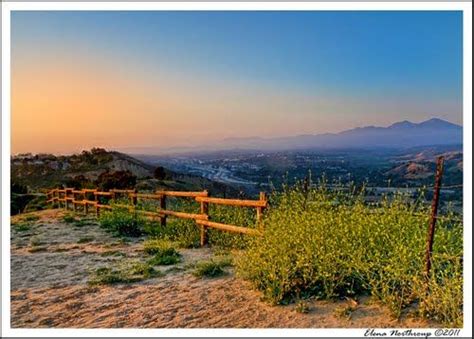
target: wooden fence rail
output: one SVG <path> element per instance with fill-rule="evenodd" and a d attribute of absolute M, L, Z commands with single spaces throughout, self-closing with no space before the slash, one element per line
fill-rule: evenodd
<path fill-rule="evenodd" d="M 63 189 L 53 189 L 47 192 L 47 202 L 67 209 L 71 206 L 75 213 L 82 205 L 82 211 L 87 214 L 90 206 L 94 209 L 97 216 L 99 216 L 101 209 L 112 210 L 112 205 L 103 202 L 105 198 L 109 202 L 116 202 L 118 197 L 123 197 L 128 198 L 130 204 L 116 204 L 114 206 L 131 209 L 129 210 L 153 218 L 159 218 L 163 226 L 166 226 L 166 221 L 167 217 L 174 217 L 194 220 L 201 231 L 200 241 L 202 246 L 207 244 L 207 232 L 208 228 L 219 229 L 217 230 L 249 235 L 259 235 L 263 233 L 262 219 L 264 210 L 268 207 L 268 201 L 264 192 L 260 193 L 259 200 L 228 199 L 222 198 L 210 197 L 207 190 L 194 192 L 186 191 L 165 191 L 161 190 L 154 193 L 139 193 L 135 190 L 124 190 L 114 189 L 104 192 L 97 189 L 83 189 L 79 190 L 71 188 L 65 188 Z M 256 209 L 257 228 L 252 228 L 227 224 L 211 221 L 211 217 L 209 214 L 209 204 L 214 204 L 241 207 L 247 207 Z M 190 213 L 178 211 L 174 211 L 167 209 L 167 197 L 185 198 L 189 198 L 193 199 L 200 204 L 200 213 Z M 160 200 L 160 206 L 156 212 L 152 211 L 146 211 L 137 209 L 138 199 L 143 200 Z M 93 200 L 88 199 L 93 196 Z"/>

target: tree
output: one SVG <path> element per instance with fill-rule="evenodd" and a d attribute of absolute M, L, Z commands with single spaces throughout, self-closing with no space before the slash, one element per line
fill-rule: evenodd
<path fill-rule="evenodd" d="M 112 172 L 108 170 L 99 175 L 99 176 L 95 183 L 100 190 L 121 189 L 132 189 L 136 186 L 137 177 L 127 170 L 125 171 L 118 171 Z"/>
<path fill-rule="evenodd" d="M 158 166 L 154 171 L 154 178 L 161 180 L 164 180 L 166 178 L 166 174 L 165 170 L 162 166 Z"/>
<path fill-rule="evenodd" d="M 87 178 L 83 175 L 79 175 L 72 178 L 67 179 L 65 185 L 66 183 L 66 187 L 71 187 L 76 189 L 80 189 L 85 188 L 91 186 L 92 182 Z"/>
<path fill-rule="evenodd" d="M 28 189 L 27 186 L 26 186 L 14 181 L 11 181 L 11 193 L 21 194 L 25 194 L 28 193 Z"/>

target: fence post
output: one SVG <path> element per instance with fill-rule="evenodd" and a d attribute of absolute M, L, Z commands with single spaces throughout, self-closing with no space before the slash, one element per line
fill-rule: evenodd
<path fill-rule="evenodd" d="M 258 207 L 256 208 L 257 214 L 257 223 L 258 227 L 262 230 L 263 226 L 262 223 L 262 219 L 264 207 Z M 266 201 L 266 196 L 265 192 L 260 192 L 260 193 L 259 197 L 260 201 Z"/>
<path fill-rule="evenodd" d="M 86 216 L 89 212 L 88 205 L 88 199 L 87 192 L 85 191 L 83 191 L 83 195 L 85 202 L 84 209 Z"/>
<path fill-rule="evenodd" d="M 96 208 L 96 217 L 98 218 L 100 213 L 99 210 L 99 205 L 98 207 L 99 203 L 98 196 L 96 193 L 98 192 L 94 192 L 95 210 Z"/>
<path fill-rule="evenodd" d="M 425 275 L 428 279 L 430 273 L 434 236 L 435 232 L 435 228 L 437 217 L 439 202 L 439 196 L 443 171 L 444 158 L 445 157 L 441 156 L 437 158 L 435 181 L 432 203 L 431 210 L 431 214 L 428 232 L 426 254 L 425 259 L 426 263 L 425 270 Z"/>
<path fill-rule="evenodd" d="M 208 241 L 207 232 L 207 227 L 203 225 L 200 225 L 200 243 L 201 247 L 206 245 Z M 207 216 L 207 220 L 209 220 L 209 203 L 207 202 L 201 202 L 200 206 L 200 210 L 201 214 L 203 214 Z M 208 191 L 206 189 L 205 192 L 205 196 L 208 197 L 209 195 Z"/>
<path fill-rule="evenodd" d="M 162 194 L 160 201 L 160 209 L 162 210 L 166 210 L 166 195 L 164 194 Z M 166 222 L 167 216 L 165 215 L 164 214 L 161 218 L 161 226 L 166 226 Z"/>
<path fill-rule="evenodd" d="M 65 192 L 65 209 L 68 210 L 69 208 L 69 199 L 68 201 L 69 195 L 68 196 L 69 191 L 66 187 Z"/>
<path fill-rule="evenodd" d="M 136 188 L 135 190 L 134 188 L 133 192 L 130 193 L 131 199 L 130 199 L 133 206 L 136 206 L 138 202 L 137 193 L 138 193 Z"/>
<path fill-rule="evenodd" d="M 72 202 L 73 207 L 73 211 L 76 212 L 76 202 L 75 204 L 76 200 L 76 193 L 72 192 L 73 201 Z"/>

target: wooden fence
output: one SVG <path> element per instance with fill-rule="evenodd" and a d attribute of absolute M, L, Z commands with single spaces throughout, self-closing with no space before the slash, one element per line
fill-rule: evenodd
<path fill-rule="evenodd" d="M 112 205 L 101 202 L 104 199 L 114 203 L 115 206 L 127 208 L 131 211 L 142 214 L 148 217 L 160 219 L 162 225 L 166 226 L 167 217 L 174 217 L 194 220 L 200 228 L 201 232 L 200 242 L 203 247 L 207 242 L 207 229 L 210 228 L 236 233 L 251 235 L 260 235 L 263 231 L 262 220 L 263 212 L 268 207 L 268 203 L 265 193 L 261 191 L 259 200 L 228 199 L 222 198 L 210 197 L 208 191 L 188 192 L 190 191 L 157 191 L 154 193 L 140 193 L 135 190 L 125 190 L 113 189 L 107 192 L 100 191 L 97 189 L 84 189 L 78 190 L 71 188 L 66 188 L 62 189 L 53 189 L 47 192 L 48 203 L 67 209 L 71 209 L 76 212 L 80 210 L 86 214 L 94 210 L 98 217 L 102 209 L 112 209 Z M 226 205 L 231 206 L 256 208 L 257 229 L 227 224 L 211 221 L 211 217 L 209 214 L 209 204 Z M 200 204 L 200 213 L 190 213 L 171 210 L 167 209 L 167 197 L 188 198 L 193 199 Z M 136 208 L 139 200 L 155 200 L 160 201 L 160 206 L 157 212 L 141 210 Z M 121 198 L 125 198 L 130 202 L 127 204 L 118 204 L 117 200 Z"/>

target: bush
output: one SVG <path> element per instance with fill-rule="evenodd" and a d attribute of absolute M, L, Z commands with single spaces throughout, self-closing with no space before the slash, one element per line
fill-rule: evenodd
<path fill-rule="evenodd" d="M 194 276 L 199 277 L 211 277 L 209 278 L 221 276 L 225 274 L 224 268 L 232 265 L 232 261 L 224 259 L 218 261 L 214 260 L 206 261 L 202 261 L 197 264 L 193 273 Z"/>
<path fill-rule="evenodd" d="M 138 214 L 130 212 L 129 209 L 112 206 L 112 210 L 101 212 L 99 218 L 99 222 L 102 227 L 110 231 L 118 236 L 125 236 L 136 237 L 141 235 L 145 226 L 147 222 L 145 218 Z"/>
<path fill-rule="evenodd" d="M 139 262 L 129 262 L 127 261 L 122 263 L 117 267 L 104 267 L 96 269 L 89 281 L 89 285 L 101 285 L 123 283 L 131 283 L 155 277 L 160 276 L 161 272 L 154 269 L 154 268 L 147 264 Z"/>
<path fill-rule="evenodd" d="M 156 238 L 166 239 L 175 242 L 178 247 L 187 248 L 195 248 L 200 246 L 200 232 L 194 221 L 178 219 L 168 219 L 166 226 L 162 226 L 160 222 L 149 222 L 145 227 L 145 233 Z"/>
<path fill-rule="evenodd" d="M 99 175 L 95 183 L 100 190 L 104 190 L 106 191 L 112 189 L 127 189 L 134 188 L 136 184 L 137 179 L 138 178 L 129 171 L 112 171 L 107 170 Z"/>
<path fill-rule="evenodd" d="M 93 184 L 90 179 L 81 174 L 68 179 L 64 182 L 66 187 L 71 187 L 76 189 L 80 189 L 89 187 L 93 187 Z"/>
<path fill-rule="evenodd" d="M 459 303 L 461 294 L 459 288 L 462 284 L 462 268 L 458 262 L 441 259 L 433 269 L 435 278 L 428 283 L 436 295 L 436 302 L 446 307 L 436 309 L 430 299 L 434 295 L 426 296 L 419 282 L 423 280 L 424 256 L 429 211 L 399 196 L 392 199 L 385 198 L 378 206 L 370 206 L 363 201 L 362 196 L 353 196 L 346 193 L 330 192 L 322 186 L 306 192 L 298 188 L 290 189 L 272 197 L 273 203 L 264 221 L 265 231 L 263 236 L 252 238 L 247 252 L 237 260 L 238 274 L 252 282 L 257 289 L 263 292 L 265 299 L 275 303 L 283 303 L 302 297 L 313 295 L 323 298 L 341 297 L 369 293 L 388 305 L 395 315 L 399 316 L 404 307 L 420 299 L 425 314 L 447 322 L 460 321 L 461 307 Z M 440 220 L 437 227 L 434 251 L 437 255 L 458 258 L 462 257 L 462 224 L 446 224 Z"/>
<path fill-rule="evenodd" d="M 175 248 L 173 243 L 164 239 L 154 239 L 145 241 L 143 245 L 143 249 L 145 253 L 153 255 L 153 257 L 146 262 L 150 265 L 172 265 L 176 264 L 181 261 L 181 256 Z"/>
<path fill-rule="evenodd" d="M 62 218 L 63 222 L 68 223 L 72 223 L 76 221 L 75 216 L 71 214 L 67 213 L 69 214 L 65 214 Z"/>
<path fill-rule="evenodd" d="M 144 252 L 151 255 L 158 254 L 169 255 L 173 255 L 177 253 L 174 247 L 173 248 L 173 243 L 164 239 L 149 239 L 151 240 L 146 240 L 143 245 L 144 247 Z"/>
<path fill-rule="evenodd" d="M 188 220 L 169 218 L 165 227 L 158 222 L 150 222 L 145 228 L 145 233 L 154 237 L 167 239 L 179 243 L 179 247 L 191 248 L 200 246 L 200 229 L 193 220 Z M 213 221 L 232 224 L 240 226 L 255 227 L 256 219 L 256 214 L 254 209 L 248 208 L 242 208 L 227 206 L 211 205 L 209 212 Z M 249 236 L 230 233 L 212 229 L 208 229 L 208 242 L 210 246 L 230 249 L 231 248 L 237 248 L 241 249 L 246 247 Z M 168 199 L 168 209 L 192 213 L 200 213 L 200 207 L 196 202 L 183 200 L 184 199 L 176 200 Z M 153 206 L 138 206 L 147 210 L 153 210 Z"/>
<path fill-rule="evenodd" d="M 153 258 L 147 261 L 149 265 L 172 265 L 178 263 L 180 260 L 181 255 L 179 253 L 174 247 L 173 243 L 164 239 L 152 239 L 144 242 L 144 252 L 153 255 Z"/>
<path fill-rule="evenodd" d="M 155 168 L 154 173 L 154 178 L 158 179 L 159 180 L 165 180 L 167 178 L 167 174 L 165 170 L 162 166 L 159 166 Z"/>

